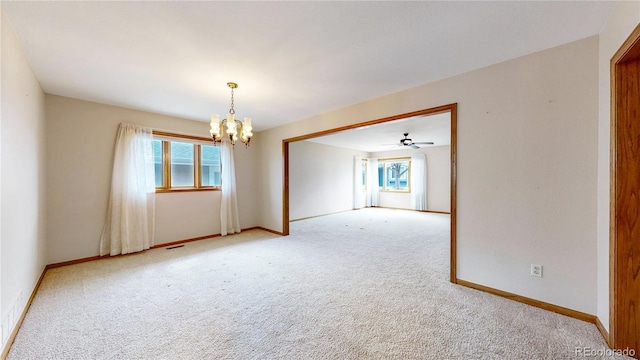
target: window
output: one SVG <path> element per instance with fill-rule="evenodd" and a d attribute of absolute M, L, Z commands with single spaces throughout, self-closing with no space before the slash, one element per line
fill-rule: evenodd
<path fill-rule="evenodd" d="M 158 132 L 154 132 L 154 159 L 156 192 L 195 190 L 210 190 L 219 189 L 221 185 L 220 168 L 220 147 L 206 144 L 212 142 L 207 138 L 202 138 Z"/>
<path fill-rule="evenodd" d="M 410 186 L 409 182 L 410 174 L 410 158 L 398 158 L 394 159 L 380 159 L 378 164 L 379 184 L 380 190 L 385 191 L 391 191 L 410 192 Z"/>
<path fill-rule="evenodd" d="M 194 144 L 170 141 L 169 143 L 170 149 L 170 156 L 171 172 L 170 170 L 171 187 L 194 187 L 195 182 L 195 169 L 196 165 L 194 160 L 195 156 L 194 152 L 195 148 Z"/>
<path fill-rule="evenodd" d="M 164 182 L 163 159 L 163 141 L 154 139 L 153 142 L 154 159 L 155 179 L 155 184 L 156 188 L 163 186 Z"/>
<path fill-rule="evenodd" d="M 214 186 L 218 187 L 221 186 L 220 165 L 220 147 L 209 145 L 201 145 L 201 156 L 200 160 L 201 168 L 201 186 Z"/>

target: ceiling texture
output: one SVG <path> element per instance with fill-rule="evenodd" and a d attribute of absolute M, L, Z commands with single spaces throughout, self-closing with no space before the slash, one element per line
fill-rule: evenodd
<path fill-rule="evenodd" d="M 45 92 L 53 94 L 207 122 L 212 113 L 226 114 L 230 104 L 229 80 L 238 83 L 234 98 L 238 117 L 252 116 L 255 130 L 260 131 L 334 110 L 357 103 L 598 34 L 613 7 L 613 2 L 582 1 L 484 2 L 220 2 L 101 2 L 50 2 L 2 1 L 0 5 L 21 42 L 24 51 Z"/>
<path fill-rule="evenodd" d="M 405 146 L 399 146 L 400 140 L 404 138 L 404 133 L 409 133 L 408 137 L 414 142 L 434 142 L 429 145 L 418 144 L 419 147 L 444 146 L 451 144 L 450 112 L 431 115 L 417 116 L 393 121 L 346 130 L 331 134 L 310 139 L 306 141 L 367 152 L 379 152 L 412 149 Z"/>

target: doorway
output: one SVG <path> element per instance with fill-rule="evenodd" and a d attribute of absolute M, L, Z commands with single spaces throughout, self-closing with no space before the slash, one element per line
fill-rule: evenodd
<path fill-rule="evenodd" d="M 309 139 L 339 132 L 393 121 L 418 116 L 433 115 L 446 112 L 450 113 L 450 130 L 451 162 L 450 169 L 451 173 L 450 200 L 450 281 L 456 283 L 456 171 L 457 107 L 457 103 L 436 107 L 374 120 L 323 131 L 300 136 L 283 140 L 283 212 L 282 216 L 283 222 L 283 235 L 289 235 L 290 204 L 289 189 L 289 147 L 290 143 Z"/>
<path fill-rule="evenodd" d="M 640 155 L 640 24 L 621 47 L 611 60 L 611 146 L 610 249 L 610 322 L 609 345 L 615 349 L 633 349 L 640 352 L 640 220 Z"/>

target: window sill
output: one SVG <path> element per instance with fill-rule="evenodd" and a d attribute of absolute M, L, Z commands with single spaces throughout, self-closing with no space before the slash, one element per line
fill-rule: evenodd
<path fill-rule="evenodd" d="M 171 193 L 188 192 L 209 191 L 221 191 L 221 187 L 209 187 L 205 188 L 184 188 L 162 189 L 156 189 L 155 193 Z"/>

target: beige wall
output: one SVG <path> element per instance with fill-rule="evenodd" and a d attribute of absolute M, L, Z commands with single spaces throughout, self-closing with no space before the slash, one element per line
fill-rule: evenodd
<path fill-rule="evenodd" d="M 425 147 L 418 149 L 411 149 L 371 153 L 370 157 L 384 158 L 399 157 L 407 157 L 419 153 L 424 153 L 426 157 L 427 167 L 427 206 L 428 210 L 446 212 L 450 212 L 450 173 L 450 156 L 451 146 L 436 146 L 434 147 Z M 411 209 L 411 197 L 410 193 L 389 192 L 380 192 L 379 197 L 379 206 L 388 207 Z"/>
<path fill-rule="evenodd" d="M 632 2 L 619 2 L 612 12 L 601 32 L 599 40 L 599 110 L 598 133 L 598 175 L 597 214 L 597 290 L 598 294 L 597 309 L 597 315 L 603 325 L 609 330 L 609 213 L 610 191 L 610 92 L 610 60 L 633 30 L 640 22 L 640 2 Z"/>
<path fill-rule="evenodd" d="M 48 262 L 53 263 L 98 255 L 100 237 L 105 218 L 109 196 L 115 138 L 118 126 L 122 121 L 167 131 L 198 136 L 208 136 L 208 123 L 200 122 L 57 96 L 46 95 L 48 196 L 47 211 L 49 215 L 47 224 Z M 221 195 L 216 191 L 182 193 L 162 193 L 156 195 L 156 244 L 220 233 L 219 207 Z M 235 147 L 237 176 L 240 189 L 239 206 L 241 226 L 245 228 L 256 225 L 255 206 L 251 198 L 255 196 L 254 189 L 246 183 L 255 179 L 255 151 L 253 146 L 249 148 L 240 145 Z"/>
<path fill-rule="evenodd" d="M 1 87 L 0 144 L 0 225 L 0 308 L 2 329 L 1 350 L 6 344 L 9 334 L 13 329 L 46 264 L 45 241 L 45 108 L 45 96 L 37 80 L 5 15 L 1 12 Z"/>
<path fill-rule="evenodd" d="M 260 177 L 264 183 L 264 191 L 261 195 L 260 225 L 277 230 L 282 230 L 282 139 L 450 103 L 458 102 L 458 278 L 592 314 L 596 313 L 596 193 L 598 93 L 598 37 L 583 40 L 400 92 L 280 127 L 261 133 L 260 162 Z M 544 278 L 529 276 L 531 263 L 543 264 Z"/>
<path fill-rule="evenodd" d="M 306 141 L 290 142 L 289 153 L 290 164 L 289 169 L 290 182 L 289 186 L 290 196 L 290 219 L 294 220 L 313 216 L 324 215 L 353 209 L 354 205 L 353 195 L 354 183 L 354 156 L 360 156 L 366 158 L 368 153 L 364 152 L 331 146 Z"/>

